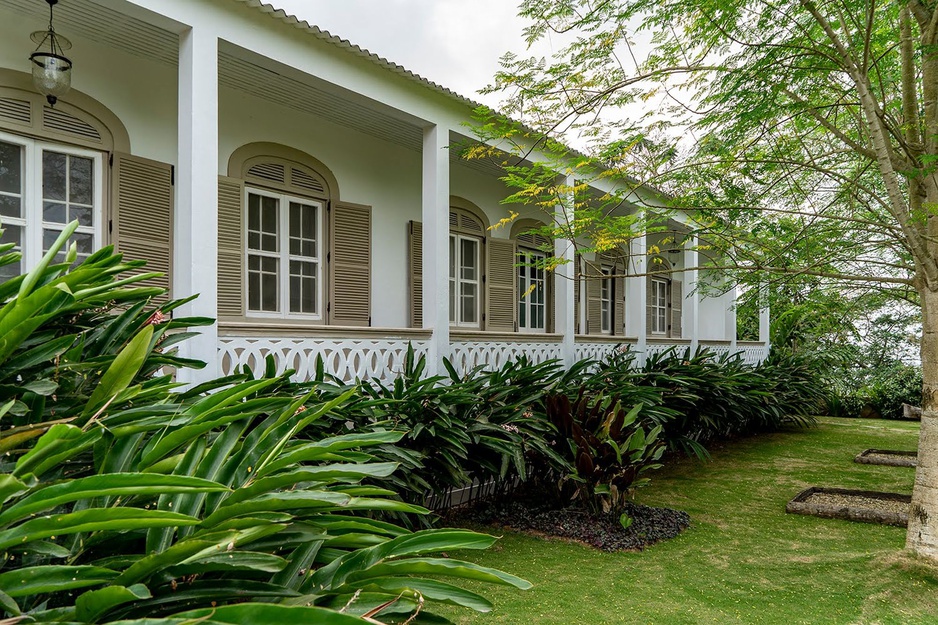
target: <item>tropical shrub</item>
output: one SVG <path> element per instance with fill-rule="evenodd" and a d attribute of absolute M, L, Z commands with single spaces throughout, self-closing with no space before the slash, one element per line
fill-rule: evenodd
<path fill-rule="evenodd" d="M 681 354 L 674 348 L 663 353 L 650 356 L 640 371 L 643 383 L 662 390 L 662 404 L 676 413 L 676 417 L 664 423 L 665 435 L 672 446 L 683 446 L 695 449 L 711 441 L 776 429 L 790 423 L 810 426 L 819 409 L 819 401 L 823 396 L 809 368 L 795 357 L 771 357 L 763 363 L 754 367 L 746 365 L 738 356 L 716 356 L 704 349 L 691 354 L 688 348 Z"/>
<path fill-rule="evenodd" d="M 660 467 L 659 461 L 665 450 L 664 442 L 660 437 L 662 426 L 647 419 L 638 419 L 644 404 L 638 403 L 627 410 L 619 396 L 589 395 L 584 387 L 572 403 L 566 394 L 552 394 L 546 397 L 547 416 L 557 430 L 556 439 L 557 451 L 573 466 L 572 470 L 541 481 L 542 487 L 549 491 L 554 490 L 555 499 L 561 502 L 574 501 L 592 512 L 613 512 L 620 513 L 635 489 L 648 483 L 648 479 L 642 476 L 646 471 Z"/>
<path fill-rule="evenodd" d="M 405 433 L 381 428 L 312 440 L 298 435 L 351 401 L 355 390 L 336 393 L 326 402 L 296 390 L 286 377 L 231 376 L 181 393 L 170 376 L 156 373 L 162 366 L 186 366 L 170 349 L 185 335 L 168 332 L 189 322 L 165 318 L 180 302 L 153 309 L 146 300 L 160 291 L 136 286 L 146 275 L 116 280 L 117 275 L 138 267 L 105 248 L 73 268 L 74 249 L 62 264 L 51 261 L 71 232 L 66 231 L 40 265 L 30 273 L 0 285 L 0 374 L 2 378 L 0 487 L 0 608 L 11 621 L 98 623 L 147 617 L 147 622 L 280 623 L 293 619 L 322 623 L 383 622 L 438 622 L 425 601 L 446 601 L 485 611 L 492 606 L 482 597 L 440 578 L 481 580 L 524 588 L 529 584 L 508 574 L 432 554 L 447 550 L 486 548 L 495 538 L 461 530 L 410 531 L 373 517 L 384 511 L 425 515 L 426 509 L 397 500 L 394 492 L 363 481 L 393 475 L 396 463 L 376 461 L 370 450 L 398 442 Z M 0 264 L 12 258 L 10 246 L 0 247 Z"/>

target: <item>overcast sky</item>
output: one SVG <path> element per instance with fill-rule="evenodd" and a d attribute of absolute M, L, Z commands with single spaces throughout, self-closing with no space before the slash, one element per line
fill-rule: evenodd
<path fill-rule="evenodd" d="M 307 21 L 461 94 L 493 106 L 498 104 L 497 98 L 479 96 L 477 91 L 491 81 L 499 66 L 498 60 L 507 50 L 524 53 L 524 43 L 521 34 L 524 22 L 516 16 L 517 3 L 513 0 L 267 0 L 285 11 Z"/>

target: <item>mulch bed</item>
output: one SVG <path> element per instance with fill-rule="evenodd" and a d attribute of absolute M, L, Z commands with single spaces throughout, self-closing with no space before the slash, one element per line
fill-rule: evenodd
<path fill-rule="evenodd" d="M 908 495 L 871 491 L 831 488 L 811 487 L 799 494 L 787 504 L 785 512 L 812 515 L 827 518 L 833 518 L 906 527 L 908 523 L 908 513 L 912 498 Z"/>
<path fill-rule="evenodd" d="M 631 503 L 626 504 L 626 513 L 633 521 L 626 530 L 620 525 L 618 515 L 610 514 L 592 515 L 580 509 L 570 508 L 553 508 L 526 498 L 520 498 L 509 501 L 480 502 L 471 507 L 451 510 L 446 517 L 447 523 L 471 522 L 480 524 L 501 526 L 513 530 L 576 541 L 607 552 L 630 550 L 641 550 L 660 541 L 675 537 L 690 525 L 690 517 L 686 512 Z"/>
<path fill-rule="evenodd" d="M 856 463 L 891 466 L 916 467 L 917 463 L 917 451 L 911 451 L 883 450 L 873 449 L 867 449 L 856 456 L 854 459 Z"/>

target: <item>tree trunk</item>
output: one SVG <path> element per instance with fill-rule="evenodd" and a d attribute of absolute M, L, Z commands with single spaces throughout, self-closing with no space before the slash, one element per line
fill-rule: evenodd
<path fill-rule="evenodd" d="M 938 292 L 923 287 L 920 293 L 921 297 L 923 330 L 921 342 L 921 353 L 923 380 L 922 416 L 918 452 L 918 458 L 909 519 L 906 547 L 919 555 L 938 561 Z"/>

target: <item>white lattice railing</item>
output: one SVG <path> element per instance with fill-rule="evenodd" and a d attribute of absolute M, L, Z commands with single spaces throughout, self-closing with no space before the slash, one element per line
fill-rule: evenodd
<path fill-rule="evenodd" d="M 602 361 L 606 359 L 612 351 L 619 349 L 623 349 L 629 346 L 633 351 L 636 347 L 627 343 L 593 342 L 578 342 L 575 344 L 574 361 L 579 361 L 588 359 L 596 361 Z"/>
<path fill-rule="evenodd" d="M 463 374 L 483 364 L 488 369 L 498 369 L 522 356 L 526 356 L 531 362 L 538 363 L 562 358 L 561 347 L 560 343 L 516 342 L 504 342 L 473 340 L 451 341 L 449 359 L 459 373 Z"/>
<path fill-rule="evenodd" d="M 259 373 L 264 370 L 266 356 L 273 355 L 279 374 L 290 368 L 295 370 L 294 380 L 307 380 L 315 377 L 317 357 L 322 356 L 325 371 L 345 381 L 374 378 L 386 381 L 392 380 L 401 373 L 408 345 L 412 344 L 417 356 L 427 353 L 426 341 L 391 339 L 292 338 L 226 337 L 219 338 L 219 356 L 223 373 L 232 373 L 236 367 L 246 366 Z"/>
<path fill-rule="evenodd" d="M 769 348 L 765 345 L 761 343 L 757 344 L 745 344 L 739 343 L 736 350 L 741 353 L 744 361 L 748 364 L 754 365 L 762 362 L 769 356 Z"/>
<path fill-rule="evenodd" d="M 674 348 L 674 353 L 680 355 L 684 353 L 684 351 L 690 347 L 689 342 L 680 343 L 660 342 L 650 342 L 646 344 L 645 352 L 646 356 L 657 355 L 665 352 Z"/>
<path fill-rule="evenodd" d="M 717 358 L 735 353 L 730 343 L 719 343 L 703 341 L 699 345 L 700 349 L 706 349 Z"/>

